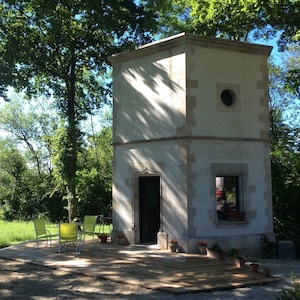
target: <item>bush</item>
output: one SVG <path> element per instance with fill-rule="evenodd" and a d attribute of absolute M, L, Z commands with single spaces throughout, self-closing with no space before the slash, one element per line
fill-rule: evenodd
<path fill-rule="evenodd" d="M 294 275 L 292 272 L 291 277 L 293 284 L 293 289 L 286 289 L 286 288 L 281 290 L 281 295 L 277 297 L 277 299 L 282 300 L 300 300 L 300 288 L 299 284 L 296 280 L 295 273 Z"/>

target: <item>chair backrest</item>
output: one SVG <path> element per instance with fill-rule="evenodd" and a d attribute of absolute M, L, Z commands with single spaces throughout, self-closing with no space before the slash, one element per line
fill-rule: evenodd
<path fill-rule="evenodd" d="M 96 225 L 98 216 L 96 215 L 86 215 L 84 216 L 83 225 L 83 230 L 87 232 L 94 232 Z"/>
<path fill-rule="evenodd" d="M 59 238 L 63 240 L 76 240 L 77 238 L 77 227 L 78 227 L 77 223 L 62 223 L 60 224 L 59 225 Z"/>
<path fill-rule="evenodd" d="M 33 221 L 34 225 L 36 234 L 38 236 L 47 234 L 46 227 L 45 229 L 45 224 L 44 220 L 40 219 L 36 219 L 34 220 Z"/>

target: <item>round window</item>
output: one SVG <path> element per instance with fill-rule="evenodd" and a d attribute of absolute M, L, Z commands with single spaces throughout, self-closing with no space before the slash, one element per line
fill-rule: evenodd
<path fill-rule="evenodd" d="M 227 106 L 232 106 L 234 104 L 235 100 L 235 95 L 233 91 L 228 89 L 226 89 L 222 91 L 221 96 L 222 103 Z"/>

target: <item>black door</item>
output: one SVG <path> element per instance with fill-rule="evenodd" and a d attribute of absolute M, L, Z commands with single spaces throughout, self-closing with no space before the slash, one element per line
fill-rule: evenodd
<path fill-rule="evenodd" d="M 139 178 L 139 196 L 140 218 L 140 243 L 157 243 L 157 234 L 159 230 L 160 226 L 160 176 L 145 176 Z"/>

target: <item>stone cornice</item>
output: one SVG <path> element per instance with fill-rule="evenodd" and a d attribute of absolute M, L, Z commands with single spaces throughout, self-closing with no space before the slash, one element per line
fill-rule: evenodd
<path fill-rule="evenodd" d="M 157 41 L 147 44 L 136 49 L 132 51 L 115 54 L 109 57 L 109 61 L 114 65 L 123 62 L 152 54 L 158 52 L 171 49 L 178 46 L 185 44 L 190 44 L 203 47 L 225 49 L 229 51 L 237 52 L 241 52 L 251 54 L 257 54 L 267 56 L 271 53 L 273 47 L 269 46 L 244 42 L 234 41 L 217 38 L 209 37 L 196 34 L 181 33 L 176 35 Z"/>
<path fill-rule="evenodd" d="M 172 137 L 169 137 L 153 139 L 139 140 L 128 141 L 118 142 L 113 142 L 112 145 L 115 146 L 124 145 L 141 144 L 148 143 L 161 142 L 174 141 L 183 140 L 181 141 L 190 140 L 200 140 L 219 141 L 240 142 L 255 142 L 266 143 L 270 143 L 270 139 L 256 138 L 250 138 L 230 137 L 218 137 L 198 136 L 192 136 L 194 137 L 186 136 L 176 136 Z"/>

